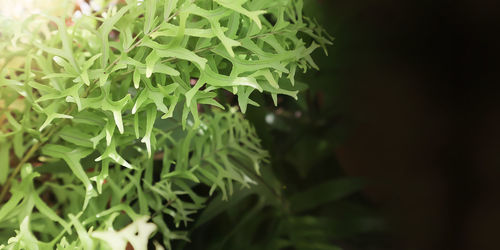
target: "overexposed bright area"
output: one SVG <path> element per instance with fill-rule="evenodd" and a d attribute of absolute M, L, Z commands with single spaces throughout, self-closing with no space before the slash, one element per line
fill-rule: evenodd
<path fill-rule="evenodd" d="M 70 9 L 69 7 L 73 5 L 79 1 L 71 0 L 0 0 L 0 17 L 5 18 L 22 20 L 32 14 L 37 13 L 48 13 L 54 15 L 64 15 L 64 12 Z"/>

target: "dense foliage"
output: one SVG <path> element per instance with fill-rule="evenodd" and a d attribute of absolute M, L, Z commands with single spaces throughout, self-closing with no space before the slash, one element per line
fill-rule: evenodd
<path fill-rule="evenodd" d="M 222 200 L 231 199 L 232 194 L 254 185 L 264 185 L 259 167 L 268 160 L 268 153 L 262 149 L 254 129 L 241 113 L 246 111 L 248 105 L 258 105 L 249 97 L 255 90 L 271 95 L 276 105 L 278 94 L 295 97 L 302 86 L 294 81 L 295 71 L 316 67 L 310 55 L 316 48 L 330 44 L 321 27 L 302 14 L 302 0 L 269 1 L 265 0 L 193 0 L 139 1 L 130 0 L 117 4 L 104 2 L 93 12 L 79 16 L 66 17 L 37 14 L 20 23 L 10 20 L 1 20 L 0 55 L 0 200 L 0 241 L 5 249 L 33 249 L 100 248 L 125 249 L 128 243 L 135 249 L 146 249 L 148 245 L 170 249 L 173 240 L 188 240 L 187 232 L 182 230 L 199 210 L 205 207 L 208 197 L 216 191 Z M 227 95 L 236 95 L 238 107 L 225 100 Z M 209 186 L 208 194 L 199 191 L 199 186 Z M 306 44 L 304 37 L 315 41 Z"/>

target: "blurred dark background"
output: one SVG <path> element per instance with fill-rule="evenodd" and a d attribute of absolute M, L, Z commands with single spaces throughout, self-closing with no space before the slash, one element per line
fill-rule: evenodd
<path fill-rule="evenodd" d="M 309 81 L 310 91 L 319 95 L 324 103 L 320 111 L 326 116 L 331 111 L 337 114 L 330 121 L 333 130 L 322 130 L 319 137 L 328 138 L 327 133 L 339 134 L 334 151 L 341 168 L 349 176 L 365 177 L 368 183 L 363 192 L 387 221 L 388 244 L 383 248 L 403 249 L 499 249 L 496 239 L 500 222 L 499 186 L 497 182 L 500 170 L 500 113 L 498 79 L 499 42 L 498 1 L 396 1 L 388 0 L 344 1 L 324 0 L 309 4 L 305 12 L 316 13 L 316 17 L 336 39 L 330 50 L 330 56 L 320 62 L 322 71 L 316 74 L 318 81 Z"/>
<path fill-rule="evenodd" d="M 307 0 L 304 11 L 306 15 L 314 17 L 335 39 L 327 57 L 318 49 L 313 57 L 322 70 L 298 76 L 300 81 L 308 84 L 309 88 L 300 95 L 299 102 L 280 96 L 278 108 L 273 106 L 271 98 L 255 96 L 261 107 L 248 109 L 247 116 L 256 127 L 264 145 L 271 153 L 270 173 L 264 173 L 264 177 L 274 174 L 277 181 L 263 180 L 277 185 L 283 205 L 276 204 L 254 210 L 255 200 L 247 200 L 211 222 L 192 231 L 192 244 L 186 245 L 186 249 L 210 249 L 206 243 L 215 241 L 221 243 L 211 249 L 333 249 L 338 246 L 346 250 L 402 249 L 421 250 L 499 249 L 497 241 L 500 218 L 499 186 L 500 168 L 500 91 L 498 78 L 499 68 L 499 2 L 483 0 L 470 1 L 323 0 Z M 243 221 L 247 213 L 250 222 Z"/>

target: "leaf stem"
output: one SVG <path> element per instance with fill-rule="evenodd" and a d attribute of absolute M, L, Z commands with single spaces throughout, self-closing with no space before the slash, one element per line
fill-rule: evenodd
<path fill-rule="evenodd" d="M 0 203 L 4 198 L 7 193 L 8 188 L 9 189 L 13 179 L 15 178 L 20 171 L 22 166 L 28 161 L 37 149 L 41 146 L 40 142 L 38 142 L 31 147 L 27 154 L 23 157 L 14 170 L 14 171 L 9 177 L 3 187 L 0 194 Z"/>

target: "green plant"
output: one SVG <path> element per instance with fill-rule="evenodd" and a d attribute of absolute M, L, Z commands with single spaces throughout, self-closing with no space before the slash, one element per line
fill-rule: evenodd
<path fill-rule="evenodd" d="M 150 246 L 171 248 L 172 240 L 188 240 L 186 231 L 182 230 L 206 204 L 208 196 L 216 192 L 226 201 L 235 190 L 265 184 L 260 176 L 260 166 L 269 159 L 252 126 L 232 103 L 222 101 L 225 95 L 236 95 L 239 109 L 245 114 L 248 105 L 258 105 L 248 97 L 256 90 L 270 94 L 276 104 L 278 94 L 296 97 L 300 86 L 293 81 L 297 69 L 317 68 L 310 55 L 316 49 L 330 43 L 322 28 L 309 18 L 302 16 L 302 0 L 196 0 L 137 1 L 129 0 L 124 3 L 112 4 L 104 1 L 101 10 L 72 19 L 47 15 L 33 15 L 20 24 L 6 19 L 0 21 L 0 186 L 0 242 L 5 249 L 33 249 L 100 248 L 125 249 L 128 243 L 135 249 L 145 249 Z M 201 186 L 210 186 L 208 195 L 198 190 Z M 311 37 L 315 41 L 307 45 L 301 37 Z"/>

